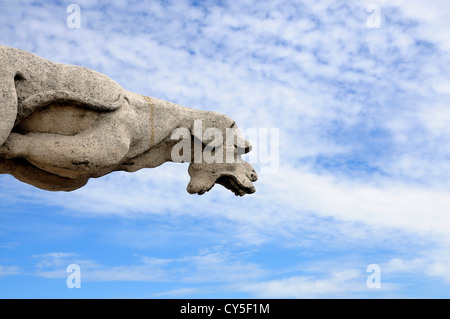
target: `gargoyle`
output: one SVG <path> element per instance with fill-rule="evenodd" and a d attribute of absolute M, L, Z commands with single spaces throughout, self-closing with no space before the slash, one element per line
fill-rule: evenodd
<path fill-rule="evenodd" d="M 154 168 L 166 162 L 190 162 L 188 171 L 191 179 L 186 190 L 192 194 L 202 194 L 210 190 L 217 182 L 240 196 L 256 191 L 253 184 L 257 177 L 251 165 L 241 159 L 241 155 L 251 150 L 251 145 L 241 135 L 234 121 L 226 116 L 217 112 L 197 110 L 128 91 L 105 75 L 84 67 L 55 63 L 19 49 L 0 46 L 0 174 L 10 174 L 19 180 L 45 190 L 54 191 L 72 191 L 84 186 L 90 178 L 97 178 L 115 171 L 133 172 L 143 168 Z M 173 149 L 181 140 L 172 133 L 183 128 L 189 133 L 190 153 L 186 154 L 173 154 Z M 195 149 L 220 154 L 217 158 L 224 160 L 209 161 L 195 153 Z M 231 132 L 233 137 L 232 144 L 224 137 Z M 211 128 L 217 134 L 204 134 Z M 196 123 L 201 123 L 200 129 L 194 127 Z M 225 138 L 216 138 L 219 133 Z"/>

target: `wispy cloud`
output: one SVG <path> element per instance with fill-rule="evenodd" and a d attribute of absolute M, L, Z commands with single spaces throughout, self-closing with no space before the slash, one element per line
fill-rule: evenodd
<path fill-rule="evenodd" d="M 75 263 L 79 265 L 81 270 L 81 281 L 86 282 L 118 281 L 133 282 L 146 282 L 176 284 L 179 288 L 165 291 L 155 292 L 150 296 L 157 297 L 165 296 L 176 297 L 183 295 L 200 295 L 206 291 L 214 292 L 218 290 L 234 293 L 243 293 L 262 298 L 309 298 L 329 296 L 336 294 L 350 295 L 354 293 L 367 293 L 368 289 L 365 285 L 365 276 L 359 269 L 335 270 L 325 268 L 319 275 L 316 270 L 308 275 L 300 275 L 271 280 L 266 280 L 273 275 L 261 265 L 246 260 L 247 258 L 241 255 L 222 251 L 220 252 L 205 251 L 195 255 L 174 259 L 163 259 L 137 255 L 134 264 L 115 266 L 101 265 L 91 260 L 84 260 L 72 253 L 50 253 L 32 257 L 37 258 L 36 270 L 32 275 L 48 279 L 57 279 L 66 278 L 65 265 Z M 308 269 L 304 267 L 303 271 L 309 272 L 312 268 Z"/>
<path fill-rule="evenodd" d="M 165 259 L 142 256 L 136 256 L 135 264 L 127 265 L 111 266 L 98 264 L 96 261 L 83 259 L 73 253 L 52 253 L 34 256 L 37 260 L 34 275 L 39 277 L 50 278 L 67 278 L 66 267 L 73 263 L 80 266 L 83 281 L 135 281 L 197 283 L 224 283 L 244 281 L 259 278 L 264 275 L 265 271 L 255 264 L 241 261 L 234 256 L 227 253 L 209 252 L 204 252 L 197 255 L 183 257 L 176 259 Z"/>
<path fill-rule="evenodd" d="M 16 275 L 20 274 L 20 268 L 16 266 L 6 266 L 0 265 L 0 277 L 5 276 L 9 276 Z"/>
<path fill-rule="evenodd" d="M 361 278 L 361 273 L 357 270 L 351 269 L 345 271 L 334 273 L 326 278 L 319 278 L 300 276 L 292 277 L 246 285 L 242 289 L 247 291 L 260 298 L 313 298 L 337 295 L 344 295 L 353 292 L 367 290 L 367 287 L 364 287 L 364 282 Z"/>
<path fill-rule="evenodd" d="M 450 276 L 449 272 L 450 266 L 450 258 L 447 247 L 444 249 L 435 249 L 428 252 L 424 252 L 412 259 L 395 258 L 386 263 L 383 267 L 386 274 L 390 275 L 391 278 L 398 274 L 407 275 L 417 275 L 437 278 L 450 285 Z"/>

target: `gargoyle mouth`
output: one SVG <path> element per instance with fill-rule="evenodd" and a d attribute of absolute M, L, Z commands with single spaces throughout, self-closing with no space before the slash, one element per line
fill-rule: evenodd
<path fill-rule="evenodd" d="M 219 164 L 215 163 L 211 164 L 206 164 L 190 163 L 188 171 L 191 179 L 186 190 L 191 194 L 197 194 L 201 195 L 213 188 L 214 184 L 219 184 L 230 190 L 237 196 L 242 196 L 246 194 L 251 194 L 255 192 L 255 188 L 253 184 L 257 179 L 257 174 L 250 164 L 246 162 L 230 164 Z"/>
<path fill-rule="evenodd" d="M 247 183 L 239 181 L 236 176 L 232 175 L 221 175 L 216 181 L 216 183 L 221 185 L 230 190 L 237 196 L 243 196 L 246 194 L 251 194 L 255 192 L 256 190 L 254 186 L 252 184 L 247 182 Z M 253 172 L 249 178 L 251 182 L 255 182 L 257 179 L 256 173 Z M 244 185 L 244 183 L 248 185 L 250 186 L 248 186 Z"/>

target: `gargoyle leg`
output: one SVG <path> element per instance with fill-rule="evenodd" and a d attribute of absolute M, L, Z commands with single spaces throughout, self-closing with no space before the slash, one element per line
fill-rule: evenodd
<path fill-rule="evenodd" d="M 31 133 L 24 135 L 16 133 L 11 133 L 4 145 L 0 148 L 0 152 L 7 158 L 13 158 L 22 157 L 26 159 L 35 166 L 47 172 L 69 178 L 79 178 L 88 176 L 93 177 L 98 177 L 108 173 L 115 169 L 123 158 L 128 152 L 130 144 L 130 139 L 124 130 L 118 129 L 112 130 L 109 127 L 110 137 L 107 139 L 96 130 L 104 130 L 108 127 L 99 127 L 94 130 L 88 131 L 72 136 L 43 133 Z"/>
<path fill-rule="evenodd" d="M 1 76 L 0 81 L 0 141 L 0 146 L 4 143 L 13 128 L 15 120 L 17 116 L 17 109 L 18 103 L 17 96 L 13 79 L 11 75 L 6 73 Z"/>

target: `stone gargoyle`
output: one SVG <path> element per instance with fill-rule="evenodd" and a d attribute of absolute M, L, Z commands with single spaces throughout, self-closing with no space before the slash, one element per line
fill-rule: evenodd
<path fill-rule="evenodd" d="M 242 160 L 241 155 L 251 151 L 251 145 L 242 137 L 234 121 L 220 113 L 193 109 L 128 91 L 105 75 L 84 67 L 55 63 L 19 49 L 0 46 L 0 174 L 10 174 L 21 181 L 48 191 L 70 191 L 83 187 L 90 178 L 98 178 L 114 171 L 134 172 L 143 168 L 154 168 L 166 162 L 190 162 L 188 170 L 191 179 L 186 190 L 192 194 L 202 194 L 210 190 L 216 183 L 224 186 L 239 196 L 255 192 L 253 183 L 258 177 L 250 164 Z M 172 133 L 177 129 L 187 129 L 192 148 L 184 149 L 174 157 L 173 148 L 181 140 Z M 230 154 L 233 160 L 207 161 L 202 156 L 198 157 L 192 150 L 199 149 L 204 151 L 209 148 L 210 154 L 219 154 L 218 159 Z M 209 128 L 225 136 L 232 131 L 233 143 L 224 138 L 217 138 L 216 134 L 205 134 Z M 201 123 L 200 129 L 194 127 L 194 123 Z"/>

